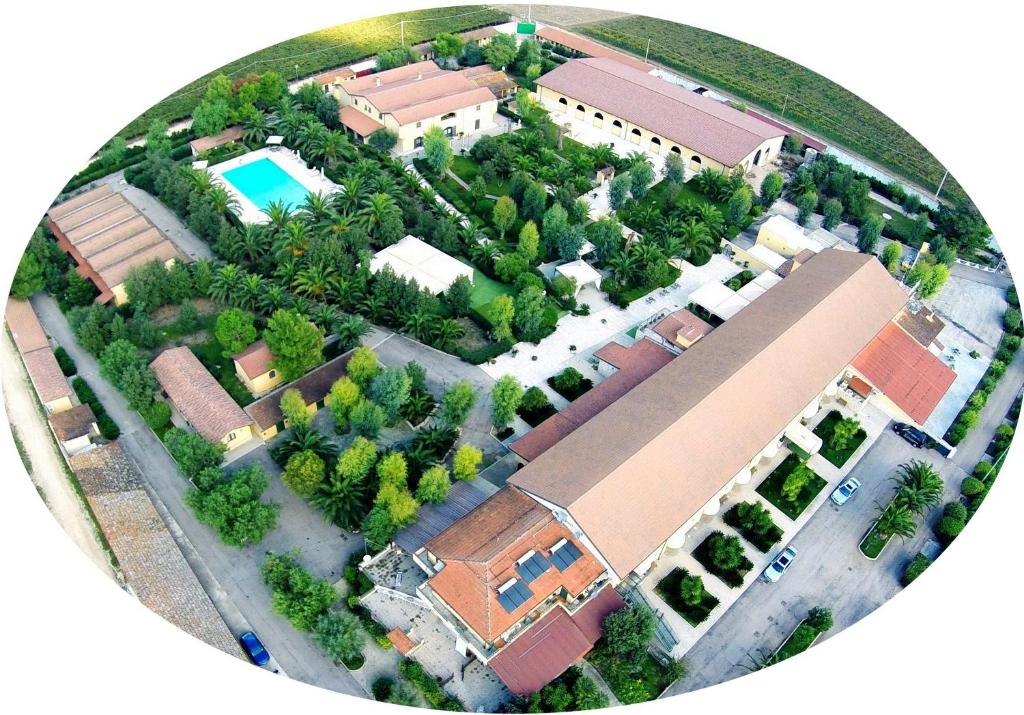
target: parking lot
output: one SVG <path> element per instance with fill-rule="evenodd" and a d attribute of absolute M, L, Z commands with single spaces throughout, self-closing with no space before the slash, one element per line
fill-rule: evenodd
<path fill-rule="evenodd" d="M 1005 287 L 990 285 L 952 274 L 933 303 L 935 309 L 939 311 L 942 317 L 952 322 L 972 336 L 992 349 L 996 347 L 1002 334 L 1002 316 L 1007 306 Z"/>

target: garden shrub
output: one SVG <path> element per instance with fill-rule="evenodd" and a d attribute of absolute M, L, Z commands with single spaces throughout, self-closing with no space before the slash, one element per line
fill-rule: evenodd
<path fill-rule="evenodd" d="M 54 351 L 54 355 L 63 374 L 67 377 L 70 377 L 77 374 L 77 368 L 74 361 L 64 348 L 61 346 L 57 346 Z"/>
<path fill-rule="evenodd" d="M 947 516 L 943 516 L 940 520 L 936 528 L 936 532 L 942 541 L 947 544 L 953 541 L 962 531 L 966 525 L 963 521 Z"/>
<path fill-rule="evenodd" d="M 165 401 L 158 400 L 153 402 L 150 406 L 143 411 L 143 417 L 148 427 L 153 431 L 158 432 L 168 426 L 171 420 L 171 410 L 169 405 Z"/>
<path fill-rule="evenodd" d="M 961 493 L 969 497 L 976 496 L 986 489 L 983 481 L 971 476 L 969 476 L 964 478 L 961 484 Z"/>
<path fill-rule="evenodd" d="M 905 568 L 900 580 L 903 586 L 907 586 L 919 577 L 932 563 L 927 557 L 922 554 L 917 554 L 911 560 Z"/>
<path fill-rule="evenodd" d="M 452 711 L 463 711 L 462 704 L 449 695 L 441 688 L 436 679 L 426 672 L 422 665 L 416 661 L 404 658 L 398 665 L 399 672 L 417 688 L 433 709 Z"/>
<path fill-rule="evenodd" d="M 110 416 L 104 412 L 97 416 L 97 426 L 103 438 L 110 441 L 116 440 L 120 435 L 120 430 L 118 426 Z"/>

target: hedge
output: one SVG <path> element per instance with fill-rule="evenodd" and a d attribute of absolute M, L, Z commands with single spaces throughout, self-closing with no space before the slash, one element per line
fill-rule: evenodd
<path fill-rule="evenodd" d="M 462 704 L 457 700 L 449 695 L 441 688 L 436 679 L 426 672 L 422 665 L 416 661 L 405 659 L 398 666 L 399 672 L 417 688 L 433 709 L 460 712 L 464 710 Z"/>

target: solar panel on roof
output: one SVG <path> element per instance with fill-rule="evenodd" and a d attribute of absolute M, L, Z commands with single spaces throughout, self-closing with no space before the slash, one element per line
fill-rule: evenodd
<path fill-rule="evenodd" d="M 503 591 L 498 593 L 498 601 L 507 612 L 512 613 L 520 606 L 527 602 L 533 595 L 529 588 L 523 583 L 519 581 L 515 581 L 508 588 Z"/>
<path fill-rule="evenodd" d="M 551 560 L 559 571 L 564 571 L 579 559 L 582 555 L 579 549 L 571 541 L 566 541 L 562 546 L 552 551 Z"/>
<path fill-rule="evenodd" d="M 550 567 L 548 560 L 538 553 L 534 553 L 527 559 L 519 563 L 517 567 L 518 572 L 528 584 L 545 573 Z"/>

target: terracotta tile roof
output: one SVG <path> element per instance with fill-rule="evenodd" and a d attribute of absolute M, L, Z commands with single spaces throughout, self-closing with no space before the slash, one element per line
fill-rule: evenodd
<path fill-rule="evenodd" d="M 53 353 L 48 347 L 27 353 L 22 356 L 29 375 L 41 402 L 46 403 L 54 402 L 63 398 L 69 398 L 74 394 Z"/>
<path fill-rule="evenodd" d="M 713 326 L 686 309 L 681 309 L 670 314 L 653 326 L 653 331 L 667 341 L 676 345 L 676 340 L 680 333 L 687 341 L 692 342 L 708 334 L 713 330 Z"/>
<path fill-rule="evenodd" d="M 339 109 L 339 118 L 342 124 L 356 132 L 361 137 L 368 137 L 375 132 L 383 127 L 383 125 L 352 106 L 346 106 Z"/>
<path fill-rule="evenodd" d="M 564 526 L 556 521 L 552 512 L 518 490 L 506 486 L 427 544 L 426 550 L 444 562 L 444 568 L 429 579 L 428 585 L 484 642 L 493 642 L 551 596 L 564 588 L 572 597 L 578 596 L 604 573 L 604 568 Z M 581 552 L 580 558 L 562 572 L 552 566 L 528 585 L 533 596 L 509 613 L 498 601 L 498 588 L 513 578 L 521 579 L 515 563 L 531 549 L 547 557 L 551 548 L 562 539 L 572 542 Z"/>
<path fill-rule="evenodd" d="M 233 356 L 233 360 L 239 365 L 246 376 L 253 379 L 268 372 L 271 368 L 273 356 L 263 339 L 253 343 L 241 352 Z"/>
<path fill-rule="evenodd" d="M 214 442 L 219 441 L 232 431 L 251 424 L 252 421 L 203 365 L 186 345 L 163 351 L 151 364 L 154 373 L 163 390 L 178 411 L 199 434 Z"/>
<path fill-rule="evenodd" d="M 653 65 L 646 63 L 640 59 L 606 46 L 594 41 L 551 26 L 545 26 L 537 30 L 536 35 L 550 42 L 564 46 L 592 57 L 612 59 L 635 69 L 645 72 L 654 69 Z"/>
<path fill-rule="evenodd" d="M 524 459 L 532 461 L 559 442 L 564 437 L 587 422 L 672 360 L 674 355 L 651 341 L 641 340 L 628 349 L 612 341 L 594 354 L 603 353 L 604 359 L 617 367 L 618 371 L 523 436 L 510 445 L 510 449 Z"/>
<path fill-rule="evenodd" d="M 873 256 L 827 249 L 556 445 L 509 478 L 509 483 L 567 510 L 619 576 L 624 577 L 674 533 L 781 432 L 865 348 L 906 303 L 906 294 Z M 729 449 L 707 449 L 728 437 Z M 623 498 L 638 493 L 644 498 Z"/>
<path fill-rule="evenodd" d="M 783 136 L 784 132 L 731 107 L 610 59 L 591 58 L 570 60 L 539 78 L 536 84 L 576 100 L 581 101 L 657 134 L 730 167 L 735 166 L 768 139 Z"/>
<path fill-rule="evenodd" d="M 544 687 L 589 652 L 602 634 L 603 619 L 611 613 L 625 606 L 625 602 L 612 587 L 606 586 L 585 605 L 570 616 L 563 608 L 555 608 L 530 627 L 488 662 L 510 690 L 517 695 L 528 695 Z"/>
<path fill-rule="evenodd" d="M 283 416 L 279 403 L 284 390 L 293 388 L 298 389 L 309 404 L 322 401 L 328 393 L 334 382 L 346 374 L 346 367 L 352 352 L 347 352 L 312 370 L 300 379 L 279 387 L 258 400 L 246 406 L 245 411 L 261 430 L 265 430 L 283 420 Z"/>
<path fill-rule="evenodd" d="M 859 377 L 855 376 L 849 379 L 847 384 L 851 390 L 862 397 L 866 398 L 870 396 L 873 391 L 872 386 Z"/>
<path fill-rule="evenodd" d="M 956 376 L 953 370 L 894 323 L 889 322 L 853 361 L 853 367 L 880 391 L 919 424 L 924 424 L 954 381 Z"/>
<path fill-rule="evenodd" d="M 7 302 L 5 314 L 6 321 L 15 343 L 20 353 L 23 354 L 44 348 L 49 349 L 49 341 L 31 304 L 26 300 L 22 300 L 10 297 Z"/>
<path fill-rule="evenodd" d="M 485 40 L 493 37 L 498 34 L 497 28 L 493 26 L 485 26 L 487 27 L 478 28 L 460 33 L 461 39 L 465 42 Z"/>
<path fill-rule="evenodd" d="M 116 441 L 70 457 L 69 463 L 82 487 L 90 507 L 118 562 L 132 592 L 142 604 L 172 624 L 196 638 L 233 656 L 244 659 L 240 647 L 187 562 L 143 487 L 142 478 L 136 466 L 124 453 Z"/>
<path fill-rule="evenodd" d="M 75 260 L 79 274 L 93 282 L 101 294 L 99 300 L 104 303 L 112 297 L 111 288 L 123 283 L 130 270 L 155 259 L 165 262 L 171 260 L 188 260 L 158 228 L 121 194 L 114 193 L 109 185 L 103 185 L 52 207 L 47 213 L 49 227 L 57 238 L 58 245 Z"/>
<path fill-rule="evenodd" d="M 190 144 L 193 153 L 198 154 L 211 149 L 228 144 L 241 141 L 243 134 L 243 127 L 239 125 L 226 127 L 223 131 L 211 136 L 201 137 L 191 141 Z"/>
<path fill-rule="evenodd" d="M 918 302 L 916 311 L 912 311 L 909 306 L 905 308 L 898 314 L 894 322 L 926 348 L 936 341 L 946 324 L 933 310 Z"/>
<path fill-rule="evenodd" d="M 396 544 L 409 555 L 414 554 L 428 542 L 484 502 L 488 495 L 468 481 L 458 480 L 452 484 L 447 500 L 440 504 L 423 504 L 418 511 L 415 523 L 398 531 L 394 539 Z"/>
<path fill-rule="evenodd" d="M 478 87 L 484 87 L 488 89 L 496 96 L 500 97 L 516 91 L 518 84 L 501 70 L 494 70 L 487 65 L 480 65 L 459 71 Z"/>
<path fill-rule="evenodd" d="M 346 66 L 327 71 L 314 76 L 311 80 L 319 84 L 323 85 L 330 84 L 339 83 L 356 77 L 356 73 L 351 68 Z"/>
<path fill-rule="evenodd" d="M 423 61 L 349 81 L 342 86 L 342 90 L 350 96 L 362 97 L 379 112 L 393 115 L 400 124 L 406 124 L 497 99 L 490 90 L 476 86 L 471 80 L 460 72 L 441 70 L 431 61 Z"/>
<path fill-rule="evenodd" d="M 776 120 L 770 117 L 747 108 L 746 113 L 759 119 L 788 133 L 794 133 L 799 135 L 806 146 L 813 149 L 820 153 L 824 153 L 827 149 L 827 145 L 804 134 L 787 125 Z"/>
<path fill-rule="evenodd" d="M 54 414 L 49 417 L 50 424 L 55 434 L 60 441 L 66 441 L 74 439 L 90 434 L 96 421 L 96 417 L 89 405 L 82 404 L 76 406 L 69 410 Z"/>
<path fill-rule="evenodd" d="M 387 633 L 387 638 L 395 647 L 398 652 L 404 656 L 411 652 L 418 644 L 411 639 L 401 628 L 395 628 Z"/>

